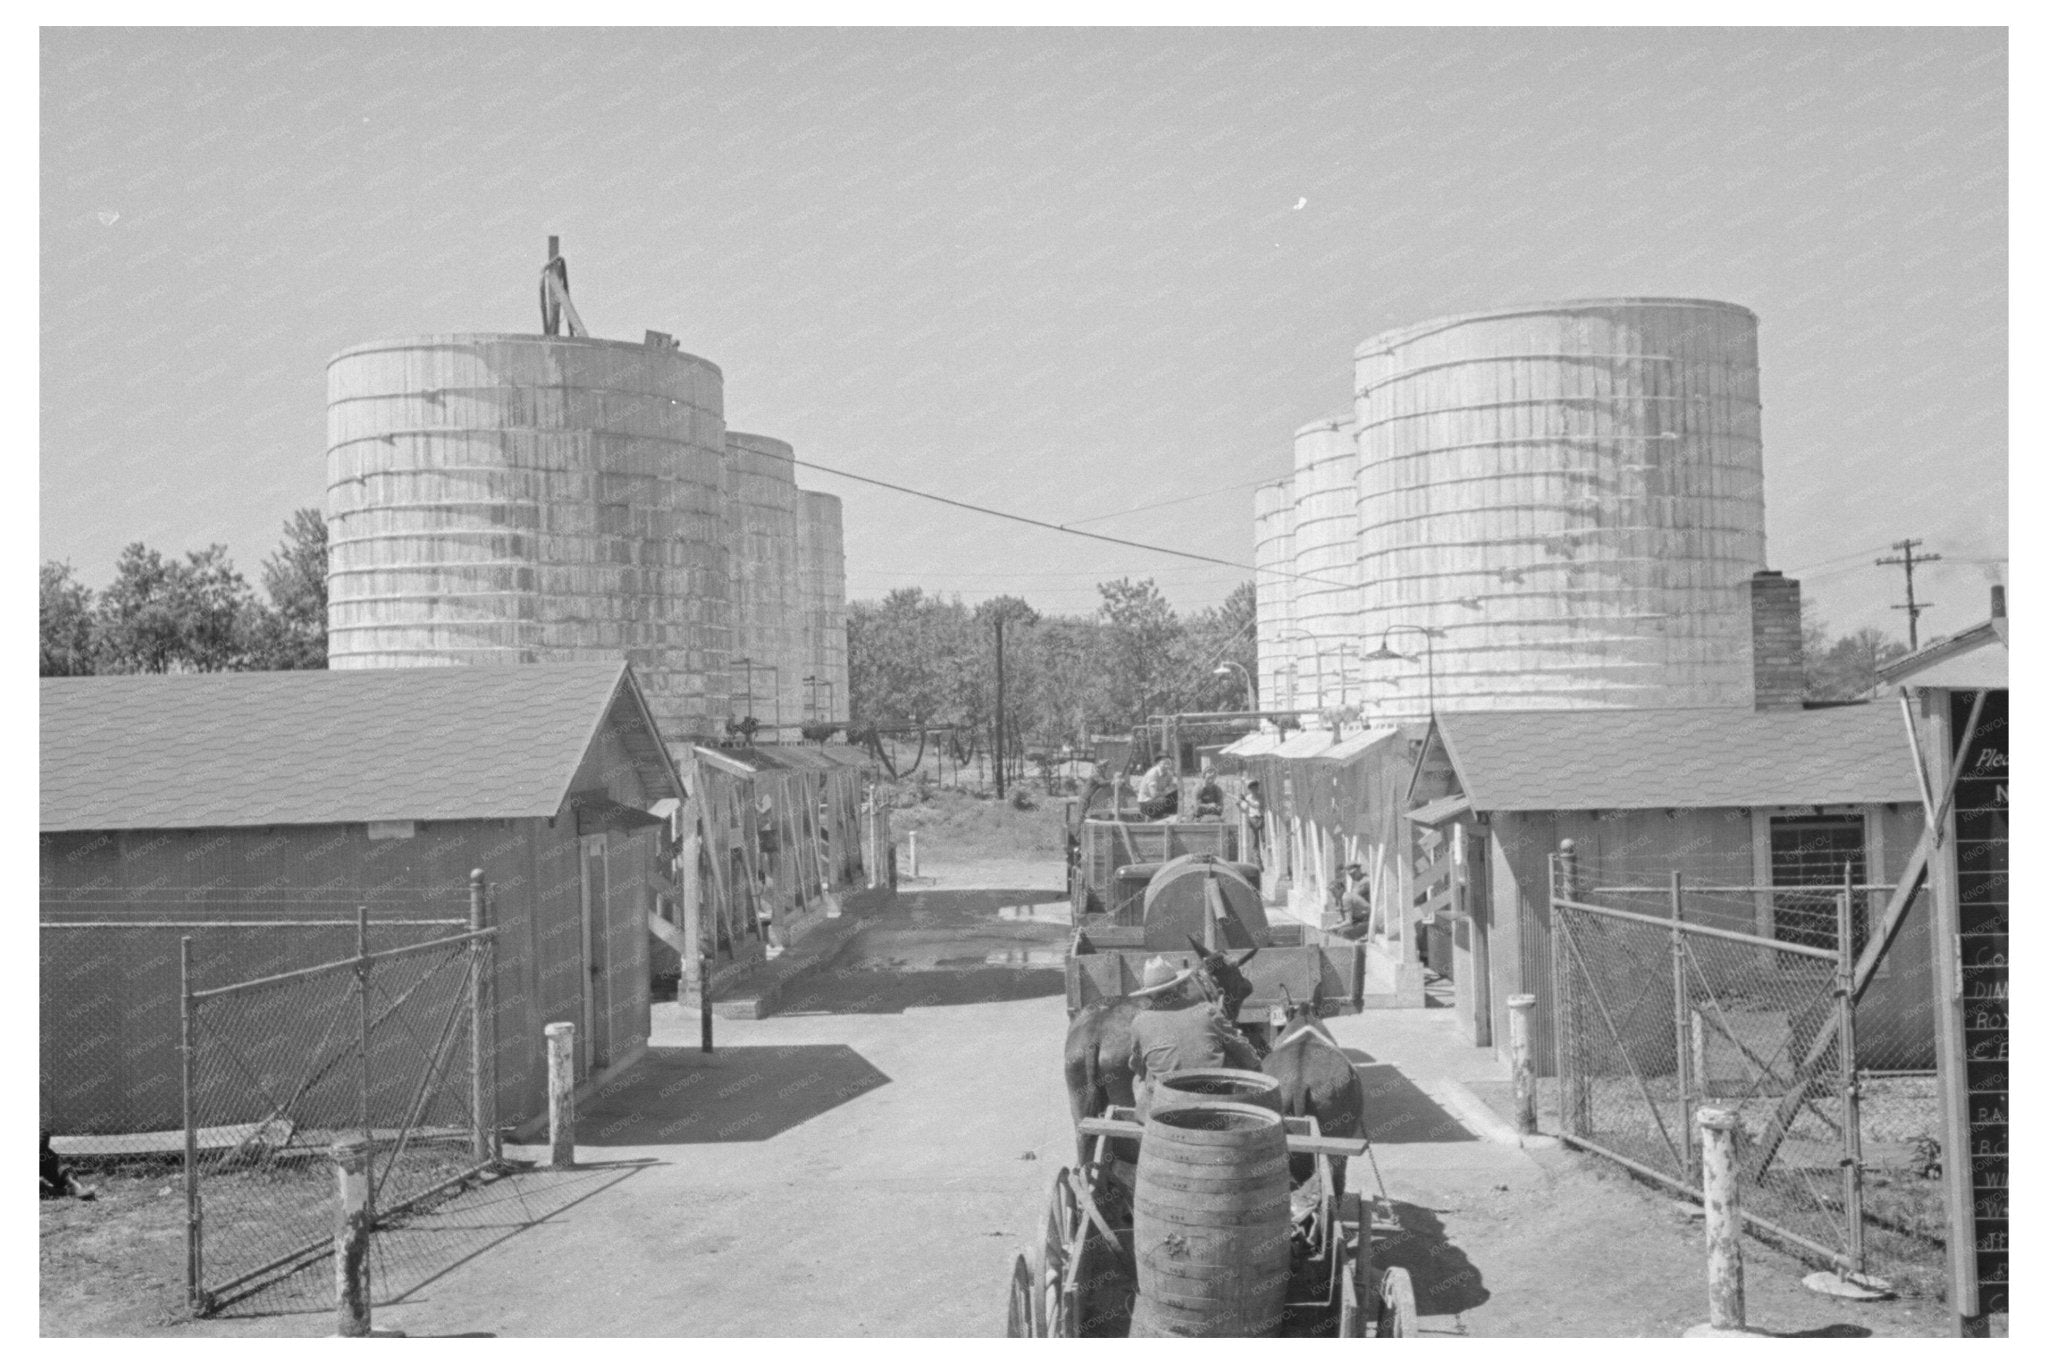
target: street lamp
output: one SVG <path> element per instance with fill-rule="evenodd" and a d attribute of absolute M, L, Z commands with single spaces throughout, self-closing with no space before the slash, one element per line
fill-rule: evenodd
<path fill-rule="evenodd" d="M 1434 718 L 1433 647 L 1434 638 L 1446 637 L 1446 631 L 1431 627 L 1407 624 L 1395 624 L 1383 630 L 1381 646 L 1362 657 L 1367 661 L 1386 661 L 1393 660 L 1412 661 L 1412 657 L 1389 649 L 1386 639 L 1394 632 L 1404 630 L 1414 631 L 1425 635 L 1425 650 L 1428 685 L 1428 713 Z"/>
<path fill-rule="evenodd" d="M 1321 710 L 1323 702 L 1323 687 L 1321 669 L 1321 651 L 1317 649 L 1310 652 L 1316 666 L 1316 709 Z M 1287 627 L 1281 633 L 1297 635 L 1316 643 L 1325 642 L 1325 638 L 1295 627 Z M 1280 637 L 1277 632 L 1275 638 Z M 1295 697 L 1297 704 L 1299 698 Z"/>
<path fill-rule="evenodd" d="M 1214 670 L 1214 675 L 1227 677 L 1233 668 L 1244 675 L 1245 680 L 1248 711 L 1257 711 L 1258 704 L 1255 686 L 1250 672 L 1241 664 L 1226 660 Z"/>

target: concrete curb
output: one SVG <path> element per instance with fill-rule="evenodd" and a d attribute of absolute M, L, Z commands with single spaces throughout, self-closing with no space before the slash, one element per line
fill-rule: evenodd
<path fill-rule="evenodd" d="M 1419 1088 L 1449 1111 L 1483 1140 L 1524 1150 L 1555 1149 L 1560 1145 L 1556 1137 L 1532 1134 L 1525 1136 L 1460 1081 L 1449 1079 L 1436 1079 L 1419 1082 Z"/>

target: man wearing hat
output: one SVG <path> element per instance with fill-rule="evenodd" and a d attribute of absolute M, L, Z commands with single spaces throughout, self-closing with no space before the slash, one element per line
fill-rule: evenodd
<path fill-rule="evenodd" d="M 1141 1121 L 1149 1107 L 1152 1079 L 1187 1069 L 1222 1067 L 1258 1070 L 1261 1064 L 1251 1046 L 1214 1003 L 1196 997 L 1188 988 L 1196 968 L 1178 969 L 1162 956 L 1153 956 L 1143 967 L 1140 988 L 1130 994 L 1140 1007 L 1130 1026 L 1132 1038 L 1131 1066 L 1137 1110 Z"/>

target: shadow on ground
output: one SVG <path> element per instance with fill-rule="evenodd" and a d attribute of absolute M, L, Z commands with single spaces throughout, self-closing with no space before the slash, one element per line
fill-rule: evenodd
<path fill-rule="evenodd" d="M 458 1190 L 435 1204 L 406 1212 L 393 1223 L 379 1225 L 371 1236 L 372 1308 L 425 1300 L 421 1293 L 455 1268 L 636 1174 L 652 1162 L 587 1163 L 572 1169 L 518 1168 Z M 336 1306 L 332 1256 L 321 1256 L 286 1276 L 265 1282 L 247 1294 L 220 1305 L 215 1316 L 227 1318 L 333 1315 Z"/>
<path fill-rule="evenodd" d="M 653 1047 L 625 1078 L 579 1110 L 577 1128 L 579 1149 L 764 1141 L 887 1083 L 890 1079 L 848 1046 L 837 1044 L 725 1047 L 708 1056 L 691 1048 Z"/>
<path fill-rule="evenodd" d="M 1370 1140 L 1381 1145 L 1440 1142 L 1471 1142 L 1479 1139 L 1466 1127 L 1446 1111 L 1390 1063 L 1377 1062 L 1366 1051 L 1347 1047 L 1344 1053 L 1357 1068 L 1364 1087 L 1366 1124 Z"/>
<path fill-rule="evenodd" d="M 1418 1315 L 1425 1317 L 1456 1314 L 1474 1309 L 1492 1297 L 1478 1268 L 1448 1239 L 1441 1221 L 1429 1210 L 1413 1203 L 1396 1201 L 1391 1204 L 1402 1229 L 1398 1232 L 1375 1232 L 1373 1250 L 1375 1272 L 1398 1266 L 1408 1269 L 1415 1290 Z"/>

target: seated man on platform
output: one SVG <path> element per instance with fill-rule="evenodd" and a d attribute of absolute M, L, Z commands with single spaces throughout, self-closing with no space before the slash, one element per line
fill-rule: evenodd
<path fill-rule="evenodd" d="M 1149 821 L 1161 820 L 1179 811 L 1179 780 L 1170 758 L 1162 757 L 1143 774 L 1138 783 L 1137 794 L 1141 819 Z"/>
<path fill-rule="evenodd" d="M 1148 1112 L 1153 1083 L 1158 1077 L 1190 1069 L 1222 1067 L 1259 1071 L 1259 1059 L 1248 1041 L 1213 1002 L 1201 998 L 1189 989 L 1195 968 L 1179 971 L 1162 956 L 1154 956 L 1144 964 L 1140 988 L 1130 993 L 1140 1008 L 1131 1023 L 1133 1088 L 1140 1121 Z"/>
<path fill-rule="evenodd" d="M 1224 794 L 1216 777 L 1213 766 L 1205 761 L 1201 770 L 1201 782 L 1197 789 L 1195 814 L 1197 819 L 1222 819 Z"/>

